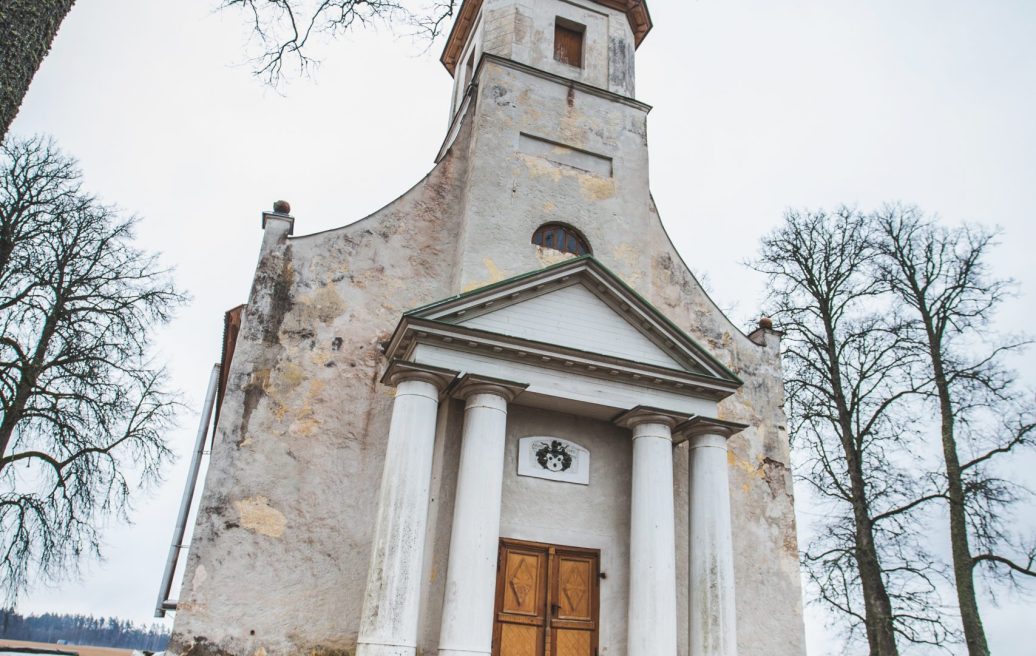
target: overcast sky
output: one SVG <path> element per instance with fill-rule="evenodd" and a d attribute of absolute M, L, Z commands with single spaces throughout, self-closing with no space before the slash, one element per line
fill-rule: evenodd
<path fill-rule="evenodd" d="M 1034 317 L 1036 219 L 1036 2 L 940 0 L 695 1 L 652 0 L 655 28 L 638 52 L 638 98 L 656 107 L 649 119 L 652 189 L 666 227 L 682 254 L 740 326 L 758 314 L 763 280 L 742 265 L 788 207 L 831 207 L 844 202 L 867 210 L 889 200 L 915 203 L 949 223 L 976 221 L 1005 229 L 995 263 L 997 273 L 1018 279 L 1021 294 L 1003 309 L 997 327 L 1008 332 L 1022 331 Z M 79 0 L 62 27 L 12 127 L 13 133 L 51 133 L 65 151 L 80 160 L 89 189 L 142 218 L 138 236 L 143 247 L 160 251 L 194 301 L 158 337 L 156 347 L 196 411 L 211 367 L 219 355 L 223 311 L 246 300 L 260 240 L 260 213 L 280 197 L 291 201 L 298 235 L 352 223 L 395 198 L 429 171 L 447 125 L 451 79 L 438 62 L 440 43 L 429 51 L 385 31 L 351 35 L 332 44 L 315 76 L 274 93 L 249 75 L 243 15 L 213 11 L 219 0 Z M 112 527 L 107 534 L 107 562 L 90 565 L 81 581 L 28 594 L 21 610 L 83 612 L 150 621 L 198 417 L 184 412 L 181 429 L 169 436 L 181 457 L 158 490 L 137 500 L 133 527 Z M 1033 656 L 1034 598 L 1005 597 L 985 614 L 993 653 Z M 807 613 L 811 656 L 840 652 L 818 613 Z M 1036 367 L 1036 354 L 1014 361 L 1029 373 Z M 809 504 L 800 504 L 801 523 L 809 524 Z"/>

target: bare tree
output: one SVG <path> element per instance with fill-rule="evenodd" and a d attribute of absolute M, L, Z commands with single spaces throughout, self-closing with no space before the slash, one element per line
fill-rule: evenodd
<path fill-rule="evenodd" d="M 889 206 L 876 215 L 880 228 L 881 269 L 884 278 L 902 303 L 910 309 L 910 329 L 906 333 L 912 349 L 924 359 L 928 381 L 923 391 L 937 409 L 943 459 L 942 485 L 948 505 L 953 574 L 969 656 L 988 656 L 989 650 L 976 598 L 975 571 L 984 566 L 988 574 L 1036 577 L 1036 545 L 1022 547 L 1008 529 L 1011 505 L 1026 491 L 996 475 L 995 462 L 1036 441 L 1033 405 L 1023 403 L 1017 391 L 1015 377 L 1002 363 L 1004 355 L 1025 345 L 1021 340 L 991 344 L 987 329 L 994 312 L 1010 291 L 1011 282 L 990 277 L 987 261 L 997 233 L 973 226 L 950 229 L 935 224 L 914 207 Z M 1021 559 L 1007 553 L 1022 553 Z"/>
<path fill-rule="evenodd" d="M 30 84 L 43 59 L 47 54 L 62 22 L 74 4 L 75 0 L 3 0 L 0 4 L 0 92 L 0 140 L 5 136 L 18 111 Z"/>
<path fill-rule="evenodd" d="M 113 515 L 124 517 L 135 480 L 153 482 L 170 454 L 163 437 L 176 403 L 164 386 L 164 372 L 148 360 L 148 344 L 154 325 L 168 320 L 171 308 L 183 299 L 154 257 L 131 246 L 133 223 L 81 190 L 78 168 L 47 140 L 38 138 L 4 143 L 0 165 L 0 582 L 11 599 L 36 575 L 49 580 L 75 568 L 81 555 L 99 552 L 99 519 Z"/>
<path fill-rule="evenodd" d="M 271 85 L 277 86 L 286 74 L 285 65 L 291 65 L 292 73 L 306 74 L 317 61 L 312 52 L 315 40 L 322 38 L 333 38 L 355 27 L 369 27 L 377 25 L 402 25 L 412 34 L 431 41 L 442 33 L 460 4 L 460 0 L 432 0 L 422 3 L 408 2 L 404 0 L 222 0 L 222 9 L 233 8 L 245 11 L 248 17 L 249 28 L 258 43 L 258 53 L 253 60 L 255 74 Z"/>
<path fill-rule="evenodd" d="M 910 353 L 904 348 L 899 321 L 888 305 L 885 286 L 867 270 L 875 254 L 871 221 L 857 212 L 843 208 L 834 213 L 788 211 L 783 226 L 764 239 L 760 259 L 753 265 L 769 277 L 769 305 L 784 334 L 784 358 L 793 444 L 806 460 L 805 479 L 829 516 L 803 555 L 806 570 L 821 599 L 848 628 L 848 640 L 855 639 L 862 626 L 873 656 L 898 654 L 897 636 L 909 642 L 942 645 L 953 638 L 939 610 L 936 567 L 917 538 L 914 512 L 939 495 L 922 492 L 924 481 L 909 472 L 912 430 L 905 403 L 914 391 L 909 383 Z"/>

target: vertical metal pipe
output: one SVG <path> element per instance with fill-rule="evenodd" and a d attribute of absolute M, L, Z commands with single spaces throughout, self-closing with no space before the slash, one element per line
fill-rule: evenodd
<path fill-rule="evenodd" d="M 164 572 L 155 611 L 155 617 L 164 617 L 168 609 L 175 609 L 175 604 L 169 601 L 176 567 L 186 529 L 186 525 L 191 507 L 212 414 L 220 376 L 220 365 L 215 363 L 211 373 L 197 433 L 195 446 L 190 467 Z"/>

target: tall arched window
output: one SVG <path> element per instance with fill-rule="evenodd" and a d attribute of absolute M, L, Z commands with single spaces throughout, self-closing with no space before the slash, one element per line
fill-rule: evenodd
<path fill-rule="evenodd" d="M 560 223 L 549 223 L 541 226 L 535 231 L 532 237 L 532 243 L 539 246 L 577 255 L 586 255 L 592 252 L 589 245 L 585 239 L 578 231 L 571 227 Z"/>

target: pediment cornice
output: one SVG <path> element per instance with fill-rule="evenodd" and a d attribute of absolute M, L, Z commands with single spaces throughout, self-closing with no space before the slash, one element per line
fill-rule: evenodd
<path fill-rule="evenodd" d="M 484 355 L 501 360 L 531 364 L 541 368 L 581 374 L 589 377 L 623 382 L 717 401 L 734 393 L 741 383 L 679 370 L 626 360 L 610 356 L 465 327 L 433 320 L 405 317 L 398 326 L 385 352 L 389 358 L 410 359 L 417 346 L 423 344 Z"/>
<path fill-rule="evenodd" d="M 608 380 L 617 380 L 692 396 L 719 400 L 731 394 L 742 384 L 741 380 L 596 260 L 587 256 L 510 279 L 413 310 L 404 316 L 388 345 L 387 354 L 390 358 L 407 358 L 422 343 L 449 349 L 480 353 L 495 358 L 535 364 L 543 368 L 560 370 Z M 458 323 L 577 283 L 589 290 L 674 359 L 674 367 L 635 361 L 601 353 L 499 333 Z"/>

